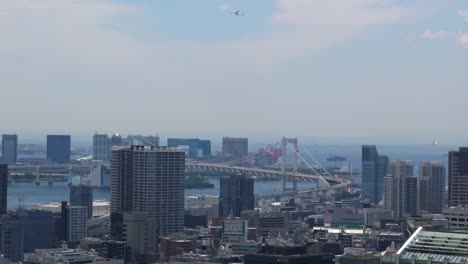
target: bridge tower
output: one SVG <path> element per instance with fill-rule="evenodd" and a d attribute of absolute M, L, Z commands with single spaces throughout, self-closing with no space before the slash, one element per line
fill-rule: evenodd
<path fill-rule="evenodd" d="M 297 173 L 298 153 L 298 142 L 297 137 L 295 138 L 289 138 L 283 137 L 281 142 L 282 152 L 282 171 L 283 175 L 282 180 L 282 188 L 283 192 L 290 190 L 297 192 L 297 181 L 295 178 L 293 181 L 293 189 L 287 188 L 287 183 L 289 179 L 286 168 L 287 164 L 287 149 L 288 145 L 289 145 L 294 148 L 293 150 L 294 154 L 293 163 L 293 173 Z"/>

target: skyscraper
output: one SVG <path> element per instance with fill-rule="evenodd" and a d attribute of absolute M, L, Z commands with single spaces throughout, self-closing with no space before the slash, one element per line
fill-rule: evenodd
<path fill-rule="evenodd" d="M 417 194 L 418 192 L 418 178 L 413 176 L 413 161 L 401 161 L 397 160 L 391 162 L 388 169 L 388 174 L 385 178 L 384 195 L 384 206 L 386 210 L 392 210 L 396 218 L 401 218 L 406 214 L 413 215 L 417 214 L 418 210 Z"/>
<path fill-rule="evenodd" d="M 236 175 L 229 177 L 220 179 L 219 211 L 219 217 L 226 217 L 230 216 L 236 217 L 240 217 L 242 211 L 253 210 L 255 205 L 254 194 L 254 179 L 243 175 Z"/>
<path fill-rule="evenodd" d="M 93 137 L 93 160 L 97 160 L 106 162 L 110 160 L 111 148 L 109 136 L 106 134 L 99 134 L 95 133 Z"/>
<path fill-rule="evenodd" d="M 157 147 L 129 146 L 114 149 L 112 153 L 111 170 L 111 212 L 143 212 L 147 214 L 149 218 L 156 219 L 158 224 L 160 234 L 165 235 L 181 231 L 183 230 L 184 218 L 184 190 L 185 168 L 185 153 L 181 151 L 176 150 L 165 147 Z"/>
<path fill-rule="evenodd" d="M 230 155 L 238 157 L 243 157 L 248 155 L 248 138 L 239 138 L 227 137 L 223 137 L 222 140 L 222 151 L 223 155 Z"/>
<path fill-rule="evenodd" d="M 71 139 L 70 135 L 47 135 L 47 159 L 53 163 L 62 164 L 66 164 L 70 162 L 70 157 Z"/>
<path fill-rule="evenodd" d="M 444 193 L 446 184 L 445 181 L 445 165 L 441 162 L 436 162 L 424 161 L 420 163 L 419 176 L 419 181 L 420 185 L 419 190 L 419 209 L 426 211 L 433 214 L 438 214 L 442 213 L 444 202 Z"/>
<path fill-rule="evenodd" d="M 375 145 L 362 145 L 362 197 L 366 199 L 375 204 L 377 204 L 382 200 L 382 196 L 384 183 L 384 178 L 386 175 L 389 161 L 387 156 L 379 155 Z"/>
<path fill-rule="evenodd" d="M 17 151 L 18 139 L 17 135 L 2 135 L 2 152 L 4 164 L 5 163 L 9 165 L 13 165 L 16 164 L 17 158 Z"/>
<path fill-rule="evenodd" d="M 81 185 L 74 185 L 70 186 L 69 198 L 70 204 L 70 205 L 75 206 L 85 206 L 88 208 L 87 219 L 91 219 L 93 215 L 93 190 L 91 186 L 88 186 L 80 184 Z"/>
<path fill-rule="evenodd" d="M 7 210 L 7 195 L 8 177 L 8 165 L 6 164 L 0 164 L 0 216 L 6 214 Z"/>
<path fill-rule="evenodd" d="M 458 151 L 449 151 L 448 177 L 449 176 L 448 182 L 449 186 L 448 190 L 449 192 L 448 197 L 449 203 L 449 207 L 454 206 L 462 205 L 464 206 L 468 205 L 468 147 L 460 147 Z"/>

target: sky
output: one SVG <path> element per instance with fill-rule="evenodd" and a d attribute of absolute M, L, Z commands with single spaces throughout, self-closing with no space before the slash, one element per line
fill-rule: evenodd
<path fill-rule="evenodd" d="M 0 0 L 0 133 L 15 133 L 24 138 L 45 138 L 44 134 L 72 134 L 72 138 L 89 139 L 96 132 L 130 134 L 158 134 L 164 137 L 184 137 L 217 138 L 223 136 L 244 136 L 261 141 L 274 142 L 283 136 L 296 136 L 307 142 L 429 144 L 435 139 L 446 144 L 468 144 L 468 130 L 468 0 L 235 0 L 230 1 L 136 0 L 129 1 L 81 0 Z M 239 8 L 245 16 L 235 16 L 229 12 Z"/>

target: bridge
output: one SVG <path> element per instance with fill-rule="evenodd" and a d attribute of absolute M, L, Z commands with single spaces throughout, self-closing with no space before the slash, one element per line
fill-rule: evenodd
<path fill-rule="evenodd" d="M 264 169 L 252 167 L 233 166 L 226 164 L 206 163 L 192 162 L 188 161 L 186 164 L 186 169 L 190 171 L 200 171 L 219 172 L 237 174 L 244 174 L 250 176 L 261 178 L 267 178 L 282 179 L 285 173 L 281 171 L 268 169 Z M 331 176 L 313 175 L 295 172 L 286 172 L 287 177 L 292 181 L 318 182 L 319 186 L 328 186 L 342 183 L 342 179 L 338 177 Z"/>
<path fill-rule="evenodd" d="M 223 163 L 198 162 L 193 160 L 186 159 L 186 170 L 200 172 L 218 172 L 234 174 L 243 174 L 259 178 L 273 178 L 282 180 L 282 194 L 271 194 L 276 196 L 280 195 L 284 196 L 290 194 L 304 195 L 308 193 L 351 187 L 353 183 L 349 180 L 335 175 L 332 175 L 314 159 L 320 170 L 320 174 L 316 167 L 311 166 L 303 157 L 299 152 L 298 143 L 297 138 L 283 138 L 275 144 L 281 143 L 282 148 L 280 153 L 282 153 L 281 170 L 277 170 L 252 167 L 246 167 L 237 165 L 256 157 L 255 154 L 250 156 L 240 158 L 240 159 Z M 39 180 L 39 174 L 45 174 L 54 175 L 59 174 L 71 176 L 72 175 L 85 175 L 90 173 L 94 167 L 100 164 L 92 164 L 48 165 L 22 165 L 10 166 L 9 169 L 11 174 L 31 173 L 35 175 L 38 182 Z M 317 188 L 302 191 L 298 191 L 297 182 L 313 182 L 317 183 Z M 314 174 L 308 174 L 297 172 L 298 163 L 300 159 Z M 287 171 L 286 167 L 287 165 L 286 158 L 288 149 L 292 150 L 293 158 L 292 171 Z M 293 182 L 293 188 L 287 188 L 288 182 Z"/>

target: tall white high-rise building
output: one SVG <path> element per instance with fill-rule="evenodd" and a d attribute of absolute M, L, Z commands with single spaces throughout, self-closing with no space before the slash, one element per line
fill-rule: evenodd
<path fill-rule="evenodd" d="M 388 173 L 384 180 L 384 206 L 386 210 L 393 210 L 395 218 L 402 218 L 405 214 L 414 215 L 418 213 L 418 204 L 417 200 L 418 196 L 418 178 L 413 176 L 413 161 L 403 161 L 397 160 L 395 161 L 391 161 L 388 168 Z"/>
<path fill-rule="evenodd" d="M 157 220 L 160 235 L 165 235 L 182 231 L 184 222 L 184 191 L 185 169 L 185 152 L 165 147 L 133 146 L 126 147 L 114 148 L 112 152 L 111 171 L 111 212 L 119 213 L 124 212 L 142 212 L 146 213 L 148 217 Z"/>
<path fill-rule="evenodd" d="M 67 220 L 66 218 L 67 226 L 66 230 L 67 232 L 66 236 L 68 241 L 73 241 L 75 242 L 87 237 L 87 230 L 88 210 L 88 206 L 70 206 L 70 205 L 66 207 L 67 213 Z"/>

